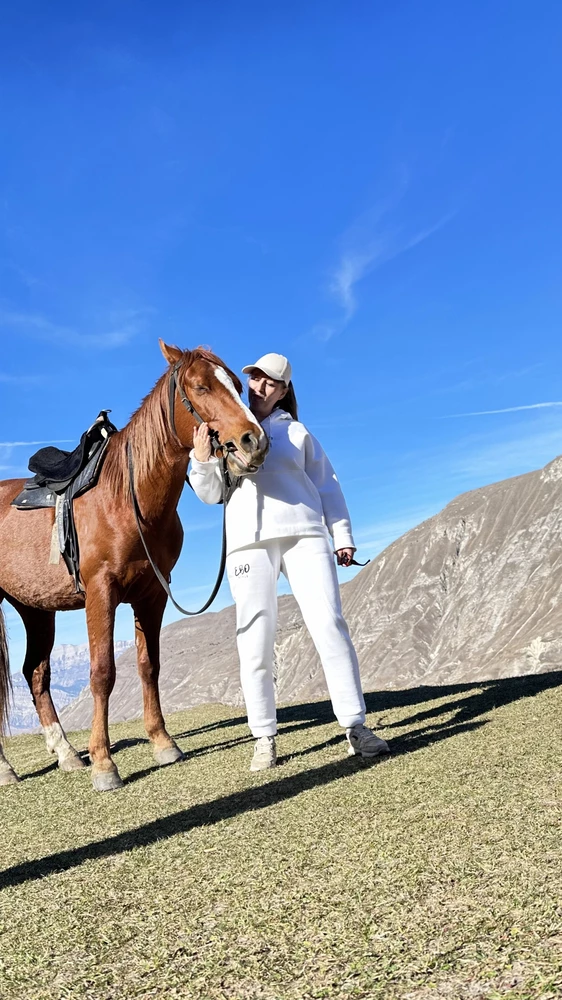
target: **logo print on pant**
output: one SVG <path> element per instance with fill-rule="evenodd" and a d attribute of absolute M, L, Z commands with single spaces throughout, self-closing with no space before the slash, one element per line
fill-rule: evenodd
<path fill-rule="evenodd" d="M 246 563 L 247 564 L 241 564 L 235 567 L 234 573 L 236 578 L 237 577 L 248 575 L 250 569 L 250 565 Z"/>

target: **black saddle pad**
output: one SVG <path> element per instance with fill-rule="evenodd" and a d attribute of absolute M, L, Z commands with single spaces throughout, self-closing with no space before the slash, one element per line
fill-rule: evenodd
<path fill-rule="evenodd" d="M 86 434 L 84 434 L 79 445 L 71 452 L 60 449 L 53 446 L 48 446 L 41 449 L 31 457 L 28 464 L 29 470 L 44 481 L 59 481 L 71 478 L 80 470 L 86 442 Z"/>
<path fill-rule="evenodd" d="M 48 446 L 39 450 L 29 460 L 28 466 L 34 477 L 30 484 L 36 487 L 51 486 L 56 490 L 60 490 L 77 477 L 79 473 L 83 470 L 103 442 L 118 429 L 107 418 L 108 410 L 102 410 L 90 428 L 83 434 L 77 447 L 72 451 L 63 450 L 52 446 Z"/>

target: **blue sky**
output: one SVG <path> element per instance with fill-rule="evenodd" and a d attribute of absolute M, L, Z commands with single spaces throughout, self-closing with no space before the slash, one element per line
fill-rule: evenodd
<path fill-rule="evenodd" d="M 539 467 L 562 451 L 561 355 L 562 157 L 560 110 L 562 7 L 554 3 L 334 2 L 153 2 L 45 3 L 22 1 L 3 10 L 0 190 L 0 476 L 24 476 L 31 445 L 9 443 L 77 439 L 102 406 L 121 427 L 163 369 L 157 337 L 188 347 L 207 343 L 237 370 L 267 350 L 290 356 L 303 419 L 322 442 L 339 474 L 350 506 L 361 557 L 369 557 L 460 492 Z M 180 599 L 195 605 L 212 584 L 219 547 L 219 513 L 187 495 L 180 504 L 187 540 L 173 580 Z M 59 615 L 57 641 L 84 641 L 84 615 Z M 8 612 L 14 669 L 21 663 L 22 635 L 15 614 Z M 117 638 L 133 634 L 129 608 L 118 615 Z"/>

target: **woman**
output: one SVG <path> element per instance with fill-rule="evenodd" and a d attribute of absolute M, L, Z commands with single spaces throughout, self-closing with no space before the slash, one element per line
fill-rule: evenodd
<path fill-rule="evenodd" d="M 333 555 L 334 551 L 339 565 L 351 565 L 355 550 L 346 503 L 334 471 L 318 442 L 298 420 L 290 364 L 283 355 L 268 354 L 242 370 L 249 375 L 249 405 L 269 437 L 270 450 L 263 466 L 252 476 L 246 476 L 230 500 L 227 508 L 228 578 L 237 609 L 237 638 L 243 691 L 250 729 L 256 741 L 250 769 L 256 771 L 276 766 L 276 713 L 273 668 L 274 644 L 277 619 L 277 582 L 280 571 L 287 577 L 321 660 L 335 715 L 346 732 L 350 753 L 370 757 L 389 752 L 388 745 L 365 726 L 365 704 L 361 688 L 357 658 L 342 611 Z M 212 457 L 208 426 L 202 423 L 195 433 L 189 480 L 199 498 L 209 504 L 221 500 L 221 476 L 218 459 Z"/>

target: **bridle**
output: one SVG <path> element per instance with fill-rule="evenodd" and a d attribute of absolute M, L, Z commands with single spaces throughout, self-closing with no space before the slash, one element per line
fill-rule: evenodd
<path fill-rule="evenodd" d="M 197 616 L 206 611 L 216 598 L 224 577 L 227 552 L 226 521 L 226 509 L 228 501 L 240 482 L 239 477 L 231 477 L 227 467 L 229 448 L 220 443 L 218 431 L 209 430 L 212 453 L 220 459 L 222 486 L 223 522 L 222 529 L 222 544 L 219 571 L 212 593 L 203 606 L 198 611 L 190 611 L 182 607 L 173 597 L 169 582 L 163 575 L 152 558 L 142 531 L 143 518 L 134 486 L 134 468 L 132 451 L 130 442 L 127 443 L 127 455 L 131 496 L 137 529 L 148 560 L 158 580 L 169 598 L 179 612 L 187 616 Z M 168 391 L 170 423 L 175 436 L 179 439 L 175 423 L 175 395 L 177 391 L 182 404 L 194 418 L 198 425 L 203 424 L 203 419 L 190 401 L 178 377 L 178 372 L 184 362 L 178 361 L 171 369 L 169 377 L 169 393 Z M 191 486 L 187 475 L 186 482 Z M 223 453 L 218 456 L 219 449 Z"/>
<path fill-rule="evenodd" d="M 177 391 L 181 401 L 184 406 L 195 419 L 198 425 L 203 424 L 203 419 L 198 413 L 189 399 L 178 377 L 178 373 L 182 365 L 183 361 L 178 361 L 171 369 L 169 377 L 169 389 L 168 393 L 169 403 L 170 423 L 175 436 L 179 439 L 175 423 L 175 395 Z M 220 447 L 218 431 L 209 429 L 209 433 L 212 452 L 216 454 Z M 187 475 L 185 480 L 189 482 Z"/>
<path fill-rule="evenodd" d="M 168 394 L 169 402 L 170 422 L 173 431 L 179 442 L 179 437 L 175 423 L 175 392 L 177 391 L 183 405 L 194 418 L 197 424 L 201 425 L 204 421 L 189 399 L 178 377 L 178 372 L 183 364 L 179 360 L 171 369 L 169 379 L 169 390 Z M 212 454 L 220 458 L 223 483 L 223 495 L 226 482 L 226 504 L 239 484 L 241 477 L 232 477 L 227 466 L 227 454 L 236 450 L 235 444 L 231 443 L 221 444 L 218 431 L 209 428 L 209 435 Z M 189 478 L 186 473 L 185 481 L 192 488 Z M 224 496 L 220 503 L 224 502 Z M 223 452 L 220 456 L 218 451 Z"/>

